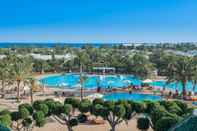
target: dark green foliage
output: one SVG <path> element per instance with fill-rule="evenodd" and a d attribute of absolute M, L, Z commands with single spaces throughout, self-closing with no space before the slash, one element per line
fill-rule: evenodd
<path fill-rule="evenodd" d="M 105 101 L 104 103 L 104 107 L 106 107 L 108 111 L 112 111 L 114 109 L 115 103 L 114 101 Z"/>
<path fill-rule="evenodd" d="M 6 127 L 1 124 L 0 125 L 0 131 L 12 131 L 10 129 Z"/>
<path fill-rule="evenodd" d="M 23 104 L 19 105 L 19 109 L 21 108 L 25 108 L 30 112 L 28 113 L 33 114 L 33 108 L 30 104 L 26 103 L 27 104 Z"/>
<path fill-rule="evenodd" d="M 45 122 L 45 115 L 42 111 L 38 111 L 34 113 L 33 116 L 34 121 L 35 119 L 36 125 L 36 126 L 40 127 L 44 126 Z"/>
<path fill-rule="evenodd" d="M 33 106 L 33 107 L 35 110 L 39 110 L 40 108 L 40 104 L 44 104 L 45 103 L 41 100 L 36 100 L 38 101 L 34 101 Z"/>
<path fill-rule="evenodd" d="M 94 105 L 98 104 L 103 105 L 104 104 L 104 100 L 99 98 L 97 98 L 93 100 L 92 104 Z"/>
<path fill-rule="evenodd" d="M 33 104 L 33 108 L 37 111 L 41 111 L 46 115 L 47 115 L 49 110 L 47 105 L 46 105 L 44 101 L 42 101 L 38 100 L 39 101 L 35 101 Z"/>
<path fill-rule="evenodd" d="M 179 115 L 182 115 L 183 113 L 182 109 L 175 103 L 177 102 L 171 101 L 161 101 L 160 104 L 164 106 L 168 112 Z"/>
<path fill-rule="evenodd" d="M 125 115 L 123 117 L 124 120 L 129 120 L 134 116 L 132 116 L 134 111 L 132 105 L 127 102 L 121 105 L 123 105 L 125 109 Z"/>
<path fill-rule="evenodd" d="M 65 104 L 62 109 L 62 113 L 67 114 L 65 115 L 69 115 L 71 113 L 72 109 L 72 105 L 68 104 Z"/>
<path fill-rule="evenodd" d="M 6 115 L 1 115 L 0 118 L 0 124 L 6 127 L 10 127 L 11 123 L 11 116 L 8 114 L 4 114 Z"/>
<path fill-rule="evenodd" d="M 11 119 L 12 121 L 16 121 L 20 119 L 20 115 L 18 111 L 15 111 L 11 113 Z"/>
<path fill-rule="evenodd" d="M 59 115 L 63 112 L 62 111 L 64 105 L 59 102 L 55 102 L 55 106 L 54 111 L 52 108 L 53 113 L 51 113 L 55 115 Z"/>
<path fill-rule="evenodd" d="M 101 113 L 104 113 L 104 109 L 103 105 L 97 104 L 92 107 L 92 113 L 96 116 L 100 116 L 98 115 L 103 116 Z"/>
<path fill-rule="evenodd" d="M 181 109 L 182 110 L 182 114 L 186 113 L 188 109 L 188 105 L 185 103 L 181 101 L 174 101 Z"/>
<path fill-rule="evenodd" d="M 32 124 L 33 122 L 31 118 L 26 118 L 22 121 L 22 125 L 27 128 L 29 128 Z"/>
<path fill-rule="evenodd" d="M 176 118 L 168 117 L 163 117 L 157 121 L 155 127 L 155 131 L 167 131 L 172 127 L 178 122 L 179 122 Z"/>
<path fill-rule="evenodd" d="M 152 123 L 153 123 L 153 126 L 155 126 L 156 122 L 161 118 L 168 115 L 168 113 L 163 106 L 158 106 L 160 107 L 155 108 L 150 115 Z"/>
<path fill-rule="evenodd" d="M 69 97 L 71 98 L 66 98 L 64 102 L 64 104 L 71 104 L 73 108 L 78 108 L 80 104 L 80 100 L 75 98 Z"/>
<path fill-rule="evenodd" d="M 19 117 L 20 119 L 24 119 L 28 118 L 30 114 L 28 110 L 25 108 L 19 108 Z"/>
<path fill-rule="evenodd" d="M 145 101 L 146 106 L 145 113 L 150 114 L 151 114 L 151 113 L 154 109 L 159 107 L 161 105 L 157 102 L 147 101 Z"/>
<path fill-rule="evenodd" d="M 115 105 L 113 112 L 115 116 L 120 117 L 121 118 L 125 115 L 126 111 L 123 105 Z"/>
<path fill-rule="evenodd" d="M 47 105 L 48 109 L 48 114 L 46 115 L 50 115 L 49 116 L 53 114 L 55 114 L 56 105 L 57 105 L 55 101 L 51 99 L 48 99 L 43 102 Z"/>
<path fill-rule="evenodd" d="M 146 117 L 141 117 L 137 119 L 137 128 L 140 130 L 148 130 L 150 126 L 150 120 Z"/>
<path fill-rule="evenodd" d="M 69 120 L 68 123 L 71 127 L 77 126 L 78 124 L 78 120 L 73 118 L 74 119 Z"/>
<path fill-rule="evenodd" d="M 3 109 L 0 113 L 0 115 L 4 115 L 12 113 L 8 110 L 6 108 L 4 111 Z"/>
<path fill-rule="evenodd" d="M 88 120 L 86 115 L 82 114 L 79 114 L 77 117 L 79 123 L 83 123 L 87 121 Z"/>
<path fill-rule="evenodd" d="M 91 103 L 89 100 L 85 99 L 83 100 L 82 100 L 79 107 L 79 111 L 83 113 L 86 113 L 90 111 L 91 109 L 92 104 Z"/>
<path fill-rule="evenodd" d="M 188 121 L 182 123 L 181 121 L 180 124 L 172 130 L 169 131 L 196 131 L 197 127 L 197 123 L 196 125 L 197 121 L 197 117 L 195 116 L 191 116 L 193 117 L 190 117 Z"/>
<path fill-rule="evenodd" d="M 146 109 L 146 104 L 143 102 L 137 102 L 134 104 L 134 108 L 136 112 L 137 113 L 144 113 Z"/>

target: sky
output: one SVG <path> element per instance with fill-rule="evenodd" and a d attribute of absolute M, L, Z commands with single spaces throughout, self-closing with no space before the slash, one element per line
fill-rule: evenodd
<path fill-rule="evenodd" d="M 111 43 L 122 42 L 197 42 L 197 0 L 0 0 L 0 42 L 56 42 L 91 43 L 107 42 Z"/>

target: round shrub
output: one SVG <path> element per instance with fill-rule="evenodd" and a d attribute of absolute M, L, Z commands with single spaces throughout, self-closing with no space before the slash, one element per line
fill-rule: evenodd
<path fill-rule="evenodd" d="M 115 104 L 115 102 L 113 101 L 105 101 L 104 103 L 104 107 L 106 107 L 108 111 L 113 111 Z"/>
<path fill-rule="evenodd" d="M 66 115 L 70 114 L 70 113 L 72 110 L 72 105 L 68 104 L 65 104 L 62 109 L 62 113 L 66 114 Z"/>
<path fill-rule="evenodd" d="M 91 110 L 91 106 L 92 106 L 90 101 L 85 99 L 81 101 L 79 108 L 80 112 L 85 113 L 89 112 Z"/>
<path fill-rule="evenodd" d="M 94 105 L 98 104 L 103 105 L 104 104 L 104 100 L 99 98 L 97 98 L 93 100 L 92 104 Z"/>
<path fill-rule="evenodd" d="M 40 127 L 44 126 L 45 122 L 45 115 L 42 111 L 38 111 L 33 114 L 33 118 L 36 122 L 36 126 Z"/>
<path fill-rule="evenodd" d="M 169 117 L 163 117 L 157 121 L 155 127 L 155 131 L 167 131 L 177 123 L 179 121 L 175 118 Z"/>
<path fill-rule="evenodd" d="M 6 109 L 5 109 L 1 111 L 0 114 L 0 115 L 4 115 L 12 113 L 8 110 Z"/>
<path fill-rule="evenodd" d="M 154 109 L 159 107 L 160 105 L 158 102 L 146 101 L 143 102 L 146 104 L 145 114 L 146 113 L 150 114 Z"/>
<path fill-rule="evenodd" d="M 46 99 L 44 103 L 47 105 L 48 109 L 48 115 L 51 115 L 55 113 L 56 103 L 56 102 L 50 99 L 47 100 Z"/>
<path fill-rule="evenodd" d="M 33 114 L 33 108 L 30 104 L 26 103 L 27 104 L 23 104 L 19 105 L 19 111 L 20 109 L 21 108 L 25 108 L 30 112 L 28 113 Z"/>
<path fill-rule="evenodd" d="M 6 127 L 10 127 L 12 121 L 11 120 L 11 116 L 8 114 L 4 114 L 6 115 L 1 115 L 0 118 L 0 124 Z"/>
<path fill-rule="evenodd" d="M 75 98 L 69 97 L 71 98 L 66 98 L 64 102 L 64 104 L 71 104 L 73 108 L 78 108 L 80 103 L 80 100 Z"/>
<path fill-rule="evenodd" d="M 117 105 L 114 107 L 114 111 L 113 112 L 115 116 L 122 117 L 124 116 L 126 112 L 124 106 L 122 105 Z"/>
<path fill-rule="evenodd" d="M 20 119 L 24 119 L 29 117 L 30 113 L 29 112 L 26 108 L 19 108 L 19 115 Z"/>
<path fill-rule="evenodd" d="M 141 117 L 137 119 L 137 127 L 140 131 L 141 130 L 145 131 L 149 129 L 150 125 L 150 120 L 146 117 Z"/>
<path fill-rule="evenodd" d="M 142 102 L 136 102 L 134 106 L 134 108 L 136 112 L 137 113 L 141 113 L 145 112 L 146 108 L 146 104 Z"/>
<path fill-rule="evenodd" d="M 92 113 L 96 116 L 103 116 L 102 113 L 106 112 L 104 111 L 104 107 L 102 105 L 98 104 L 97 104 L 93 106 L 92 109 Z"/>
<path fill-rule="evenodd" d="M 52 114 L 59 115 L 63 112 L 62 111 L 64 105 L 63 104 L 59 102 L 55 102 L 55 107 Z"/>
<path fill-rule="evenodd" d="M 43 104 L 45 103 L 41 100 L 36 100 L 38 101 L 34 101 L 33 106 L 34 109 L 36 110 L 40 110 L 40 106 L 38 105 Z"/>
<path fill-rule="evenodd" d="M 33 104 L 33 108 L 37 111 L 41 111 L 46 115 L 47 115 L 49 110 L 47 105 L 42 101 L 38 100 L 40 101 L 35 101 Z"/>
<path fill-rule="evenodd" d="M 181 101 L 174 101 L 181 109 L 183 114 L 187 112 L 188 106 L 187 104 Z"/>
<path fill-rule="evenodd" d="M 163 106 L 158 106 L 157 108 L 153 109 L 153 110 L 150 115 L 153 126 L 155 126 L 156 122 L 161 118 L 168 115 L 168 113 Z"/>

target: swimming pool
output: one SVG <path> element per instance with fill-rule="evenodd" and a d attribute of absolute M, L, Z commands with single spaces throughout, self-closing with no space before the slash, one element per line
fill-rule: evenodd
<path fill-rule="evenodd" d="M 131 84 L 137 86 L 141 86 L 141 80 L 140 80 L 135 77 L 131 75 L 87 75 L 86 74 L 87 78 L 82 85 L 83 85 L 84 88 L 90 89 L 94 89 L 98 87 L 98 86 L 102 88 L 112 87 L 119 88 L 125 87 Z M 45 77 L 40 79 L 39 81 L 43 84 L 49 87 L 53 87 L 58 88 L 56 87 L 63 88 L 75 88 L 79 86 L 80 80 L 80 76 L 79 74 L 67 73 L 68 74 L 61 75 L 57 75 Z"/>
<path fill-rule="evenodd" d="M 132 93 L 133 94 L 125 93 L 112 93 L 110 94 L 104 95 L 103 98 L 105 100 L 111 100 L 115 101 L 120 100 L 126 100 L 141 101 L 148 100 L 153 101 L 157 101 L 162 100 L 162 97 L 154 95 L 148 94 Z"/>
<path fill-rule="evenodd" d="M 148 84 L 151 86 L 157 88 L 163 89 L 164 88 L 174 91 L 177 89 L 179 92 L 182 92 L 182 86 L 181 82 L 176 83 L 176 82 L 167 83 L 166 81 L 155 81 L 151 83 Z M 193 91 L 193 83 L 189 81 L 186 83 L 186 90 L 189 91 Z M 197 92 L 197 85 L 195 85 L 196 89 L 195 87 L 195 92 Z"/>

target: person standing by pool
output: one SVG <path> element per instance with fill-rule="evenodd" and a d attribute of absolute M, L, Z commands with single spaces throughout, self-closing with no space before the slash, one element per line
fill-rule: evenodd
<path fill-rule="evenodd" d="M 128 88 L 129 94 L 132 94 L 132 86 L 129 86 Z"/>

